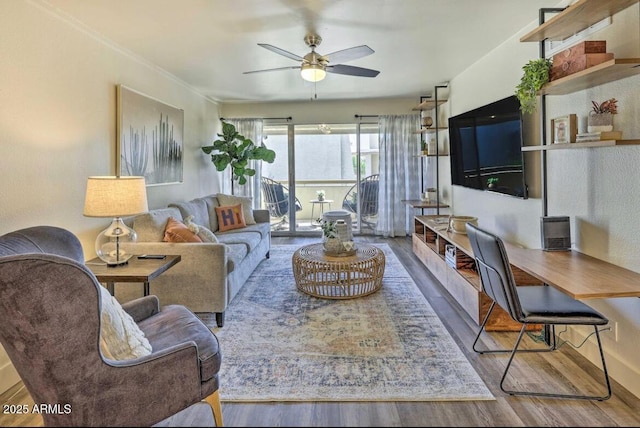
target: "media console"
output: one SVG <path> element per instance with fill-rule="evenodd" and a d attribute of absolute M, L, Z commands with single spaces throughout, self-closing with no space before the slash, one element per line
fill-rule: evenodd
<path fill-rule="evenodd" d="M 480 279 L 476 269 L 474 255 L 467 235 L 447 231 L 448 223 L 448 216 L 427 215 L 414 217 L 415 226 L 412 241 L 413 252 L 440 282 L 448 292 L 479 326 L 488 311 L 492 301 L 482 290 Z M 493 311 L 485 327 L 486 331 L 519 331 L 522 325 L 512 320 L 508 313 L 498 306 Z M 519 285 L 541 284 L 540 280 L 512 266 L 514 277 Z M 539 330 L 542 326 L 531 326 L 531 330 Z"/>
<path fill-rule="evenodd" d="M 505 246 L 516 283 L 520 285 L 533 285 L 546 284 L 555 287 L 573 298 L 582 300 L 591 299 L 631 297 L 640 297 L 640 273 L 635 272 L 573 250 L 548 252 L 538 249 L 526 249 L 505 242 Z M 467 236 L 447 231 L 448 217 L 435 215 L 414 216 L 414 231 L 412 239 L 413 252 L 441 283 L 448 292 L 479 326 L 486 315 L 492 300 L 483 292 L 472 249 Z M 502 308 L 495 308 L 486 327 L 486 331 L 510 331 L 519 330 L 521 325 L 513 321 Z"/>

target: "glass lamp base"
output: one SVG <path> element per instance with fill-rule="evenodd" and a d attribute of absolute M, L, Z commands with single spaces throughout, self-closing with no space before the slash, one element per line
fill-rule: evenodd
<path fill-rule="evenodd" d="M 99 234 L 96 240 L 96 253 L 98 257 L 110 266 L 116 266 L 128 263 L 128 261 L 133 255 L 129 253 L 122 248 L 122 244 L 136 242 L 137 240 L 137 235 L 135 231 L 124 224 L 121 218 L 118 217 L 113 219 L 112 223 L 104 230 Z"/>

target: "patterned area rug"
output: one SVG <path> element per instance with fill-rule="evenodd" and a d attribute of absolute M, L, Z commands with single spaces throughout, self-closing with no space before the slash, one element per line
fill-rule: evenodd
<path fill-rule="evenodd" d="M 398 259 L 387 244 L 379 244 L 386 257 L 386 268 L 381 290 L 368 296 L 346 300 L 330 300 L 311 297 L 297 290 L 292 272 L 291 257 L 298 245 L 271 246 L 271 257 L 260 264 L 227 310 L 225 327 L 212 329 L 220 340 L 223 358 L 220 374 L 220 395 L 222 401 L 249 402 L 272 401 L 411 401 L 490 400 L 495 399 L 456 344 Z M 210 327 L 215 325 L 213 316 L 203 315 L 203 319 Z"/>

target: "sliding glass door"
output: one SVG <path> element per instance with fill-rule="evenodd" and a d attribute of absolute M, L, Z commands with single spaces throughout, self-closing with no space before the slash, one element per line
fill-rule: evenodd
<path fill-rule="evenodd" d="M 355 233 L 373 233 L 377 216 L 378 133 L 377 123 L 361 124 L 264 125 L 265 144 L 276 152 L 276 161 L 272 164 L 262 164 L 262 195 L 263 207 L 269 209 L 272 221 L 273 235 L 318 235 L 320 231 L 318 221 L 324 212 L 331 210 L 345 210 L 350 212 Z"/>

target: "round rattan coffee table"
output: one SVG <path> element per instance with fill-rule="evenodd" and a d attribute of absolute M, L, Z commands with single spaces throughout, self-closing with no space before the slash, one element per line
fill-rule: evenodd
<path fill-rule="evenodd" d="M 379 248 L 365 244 L 357 244 L 356 254 L 348 256 L 326 256 L 322 243 L 304 246 L 295 251 L 292 257 L 293 272 L 297 287 L 301 291 L 312 296 L 329 299 L 347 299 L 359 297 L 374 293 L 382 287 L 382 282 L 385 266 L 385 255 Z"/>

